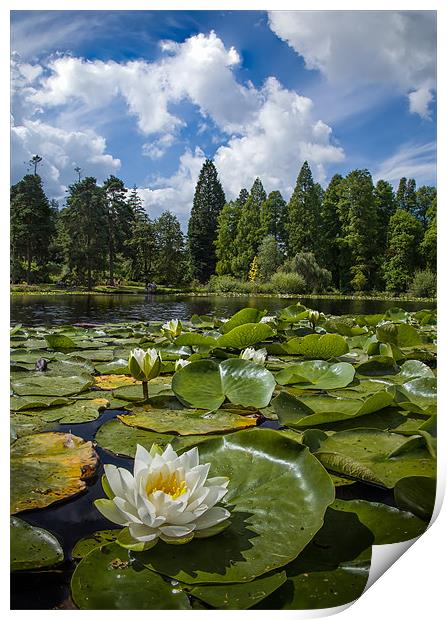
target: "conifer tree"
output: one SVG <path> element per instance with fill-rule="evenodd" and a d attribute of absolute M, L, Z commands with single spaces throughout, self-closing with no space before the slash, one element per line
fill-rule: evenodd
<path fill-rule="evenodd" d="M 185 275 L 185 248 L 184 239 L 179 222 L 176 216 L 169 211 L 164 211 L 154 222 L 153 228 L 154 228 L 156 248 L 156 257 L 155 270 L 157 277 L 157 282 L 164 284 L 179 284 L 183 279 Z"/>
<path fill-rule="evenodd" d="M 294 191 L 287 206 L 287 222 L 286 226 L 287 234 L 287 252 L 289 256 L 293 256 L 302 251 L 307 251 L 318 252 L 320 243 L 319 232 L 319 216 L 320 206 L 319 201 L 320 193 L 319 189 L 314 183 L 309 165 L 306 160 L 299 173 Z"/>
<path fill-rule="evenodd" d="M 107 221 L 108 268 L 109 270 L 109 285 L 114 286 L 114 270 L 116 257 L 117 253 L 126 250 L 125 241 L 130 237 L 133 215 L 131 207 L 126 199 L 126 190 L 123 181 L 113 175 L 111 175 L 104 183 L 103 187 L 104 191 Z"/>
<path fill-rule="evenodd" d="M 31 283 L 31 273 L 34 260 L 41 268 L 49 258 L 49 249 L 51 241 L 55 234 L 55 214 L 43 190 L 41 177 L 36 174 L 29 174 L 11 188 L 10 227 L 11 249 L 11 270 L 13 279 L 20 277 L 23 260 L 26 283 Z"/>
<path fill-rule="evenodd" d="M 321 209 L 321 239 L 320 250 L 318 253 L 322 265 L 331 272 L 333 281 L 336 286 L 340 287 L 341 248 L 340 241 L 342 234 L 339 206 L 343 182 L 343 178 L 340 174 L 336 174 L 332 178 L 328 185 L 323 197 Z"/>
<path fill-rule="evenodd" d="M 266 200 L 266 194 L 260 179 L 256 178 L 252 187 L 248 198 L 242 207 L 237 225 L 237 231 L 235 243 L 237 254 L 232 262 L 232 272 L 236 275 L 245 279 L 248 277 L 248 272 L 251 264 L 258 250 L 262 238 L 261 221 L 260 223 L 261 207 L 262 203 Z"/>
<path fill-rule="evenodd" d="M 148 216 L 143 206 L 142 201 L 137 191 L 136 186 L 130 191 L 127 201 L 132 213 L 132 221 L 130 237 L 126 242 L 129 252 L 132 268 L 132 279 L 148 284 L 155 275 L 154 271 L 155 251 L 155 235 L 153 225 Z"/>
<path fill-rule="evenodd" d="M 81 284 L 85 283 L 89 290 L 93 287 L 94 276 L 104 269 L 106 258 L 108 254 L 108 239 L 107 234 L 108 218 L 104 188 L 97 186 L 95 177 L 87 177 L 70 186 L 67 201 L 67 206 L 61 213 L 61 221 L 64 229 L 65 251 L 68 268 L 72 271 L 76 281 Z"/>
<path fill-rule="evenodd" d="M 399 208 L 390 219 L 388 231 L 388 240 L 386 254 L 386 259 L 383 269 L 386 286 L 387 290 L 395 292 L 402 292 L 407 290 L 414 275 L 415 270 L 420 264 L 418 251 L 417 250 L 423 234 L 423 229 L 421 224 L 416 217 L 404 209 Z"/>
<path fill-rule="evenodd" d="M 212 161 L 207 159 L 202 167 L 196 187 L 192 209 L 188 225 L 188 244 L 191 273 L 192 277 L 204 283 L 214 273 L 216 265 L 216 252 L 215 243 L 218 217 L 225 203 L 225 195 L 218 177 L 217 171 Z"/>
<path fill-rule="evenodd" d="M 397 207 L 402 209 L 406 209 L 405 203 L 406 195 L 407 179 L 406 177 L 402 177 L 399 182 L 398 188 L 396 194 L 396 199 Z"/>
<path fill-rule="evenodd" d="M 262 236 L 272 235 L 276 240 L 276 241 L 284 244 L 286 241 L 286 236 L 285 229 L 287 213 L 286 210 L 287 204 L 279 191 L 272 191 L 268 196 L 266 200 L 262 203 L 261 210 L 260 220 L 262 232 Z"/>
<path fill-rule="evenodd" d="M 430 207 L 427 209 L 426 214 L 427 225 L 422 242 L 421 241 L 420 250 L 421 256 L 424 267 L 436 272 L 437 262 L 437 203 L 436 192 L 435 194 Z"/>
<path fill-rule="evenodd" d="M 433 203 L 437 203 L 436 202 L 437 191 L 435 187 L 431 186 L 423 185 L 417 189 L 416 196 L 416 212 L 414 213 L 419 220 L 426 226 L 430 220 L 429 211 L 432 209 Z"/>

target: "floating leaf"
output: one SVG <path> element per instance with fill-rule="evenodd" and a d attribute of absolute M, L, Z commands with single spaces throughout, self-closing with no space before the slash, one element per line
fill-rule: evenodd
<path fill-rule="evenodd" d="M 376 334 L 379 341 L 381 342 L 393 344 L 399 347 L 407 347 L 416 346 L 422 344 L 421 338 L 416 328 L 410 325 L 403 323 L 398 324 L 394 323 L 387 323 L 378 327 L 377 326 Z"/>
<path fill-rule="evenodd" d="M 11 571 L 35 569 L 52 566 L 61 562 L 64 560 L 64 555 L 61 545 L 55 536 L 43 528 L 32 526 L 25 521 L 16 517 L 10 517 L 10 524 L 11 566 Z"/>
<path fill-rule="evenodd" d="M 115 543 L 112 543 L 93 550 L 83 558 L 74 571 L 71 582 L 71 591 L 74 602 L 80 609 L 110 610 L 115 609 L 125 610 L 146 609 L 156 610 L 175 609 L 190 609 L 189 599 L 186 594 L 152 571 L 143 568 L 130 561 L 128 551 Z"/>
<path fill-rule="evenodd" d="M 232 348 L 241 350 L 273 336 L 274 332 L 269 325 L 262 323 L 246 323 L 235 328 L 221 336 L 215 342 L 215 346 L 223 348 Z"/>
<path fill-rule="evenodd" d="M 224 322 L 220 330 L 223 334 L 227 334 L 235 328 L 245 324 L 252 324 L 259 323 L 260 319 L 265 316 L 267 312 L 266 310 L 262 311 L 254 308 L 244 308 L 233 315 L 228 321 Z"/>
<path fill-rule="evenodd" d="M 408 510 L 420 518 L 427 522 L 431 519 L 434 509 L 436 493 L 436 480 L 432 477 L 411 476 L 400 479 L 394 487 L 394 495 L 397 506 L 404 510 Z"/>
<path fill-rule="evenodd" d="M 280 320 L 291 323 L 297 322 L 308 317 L 308 309 L 304 306 L 300 304 L 295 304 L 282 309 L 279 316 Z"/>
<path fill-rule="evenodd" d="M 63 397 L 43 396 L 13 396 L 10 400 L 10 405 L 11 411 L 18 411 L 38 409 L 61 405 L 67 405 L 75 401 Z"/>
<path fill-rule="evenodd" d="M 66 336 L 57 334 L 49 334 L 44 336 L 49 348 L 56 350 L 73 349 L 77 347 L 76 343 L 70 338 Z"/>
<path fill-rule="evenodd" d="M 350 364 L 343 362 L 332 364 L 322 361 L 310 361 L 289 365 L 275 375 L 276 381 L 282 385 L 298 383 L 301 389 L 311 388 L 314 389 L 327 390 L 345 387 L 351 383 L 354 377 L 355 373 L 354 367 Z"/>
<path fill-rule="evenodd" d="M 112 390 L 129 385 L 139 385 L 142 392 L 141 383 L 129 375 L 111 374 L 106 375 L 100 375 L 94 377 L 95 385 L 103 390 Z"/>
<path fill-rule="evenodd" d="M 11 513 L 15 513 L 25 510 L 44 507 L 78 493 L 86 487 L 85 479 L 93 475 L 99 462 L 91 442 L 87 442 L 77 436 L 67 433 L 56 433 L 52 432 L 26 436 L 18 439 L 11 447 Z"/>
<path fill-rule="evenodd" d="M 115 542 L 117 537 L 121 531 L 121 529 L 111 529 L 109 530 L 102 530 L 94 532 L 79 540 L 74 546 L 71 554 L 73 559 L 82 559 L 94 549 L 98 548 L 110 543 Z"/>
<path fill-rule="evenodd" d="M 246 430 L 198 444 L 201 463 L 211 463 L 210 476 L 227 476 L 229 480 L 228 492 L 222 501 L 231 513 L 231 525 L 218 536 L 206 539 L 195 539 L 186 545 L 170 545 L 160 542 L 148 552 L 135 554 L 139 562 L 156 571 L 186 583 L 246 582 L 286 564 L 296 557 L 321 527 L 326 507 L 333 501 L 334 487 L 327 473 L 305 447 L 274 430 Z"/>
<path fill-rule="evenodd" d="M 256 425 L 257 419 L 253 417 L 239 415 L 223 410 L 211 412 L 205 410 L 189 409 L 179 409 L 175 410 L 163 409 L 156 409 L 147 404 L 140 407 L 132 409 L 132 415 L 121 415 L 117 417 L 125 424 L 161 433 L 172 433 L 182 435 L 195 435 L 226 432 L 238 430 Z"/>
<path fill-rule="evenodd" d="M 349 348 L 345 339 L 341 336 L 337 334 L 310 334 L 306 336 L 293 338 L 282 345 L 288 352 L 295 355 L 301 355 L 310 359 L 322 359 L 324 360 L 340 356 L 348 352 Z"/>
<path fill-rule="evenodd" d="M 24 379 L 16 380 L 12 382 L 13 391 L 20 396 L 67 396 L 79 393 L 85 390 L 93 384 L 93 378 L 88 375 L 62 376 L 50 376 L 34 373 L 31 377 Z"/>

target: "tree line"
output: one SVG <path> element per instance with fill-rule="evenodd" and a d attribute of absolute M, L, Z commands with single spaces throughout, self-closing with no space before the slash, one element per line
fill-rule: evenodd
<path fill-rule="evenodd" d="M 178 219 L 170 210 L 151 221 L 135 188 L 128 192 L 122 180 L 112 175 L 100 186 L 94 177 L 81 178 L 69 187 L 65 206 L 61 209 L 45 196 L 34 156 L 34 174 L 28 174 L 11 189 L 11 281 L 42 282 L 56 279 L 90 288 L 99 281 L 114 284 L 118 280 L 176 285 L 223 280 L 230 284 L 243 281 L 270 283 L 272 290 L 295 292 L 310 292 L 314 290 L 407 292 L 417 271 L 434 276 L 436 269 L 436 187 L 424 185 L 417 188 L 414 178 L 401 178 L 396 193 L 387 181 L 379 180 L 375 185 L 369 170 L 354 170 L 345 176 L 335 174 L 325 190 L 314 180 L 308 163 L 304 162 L 299 172 L 294 190 L 288 203 L 276 189 L 267 195 L 260 179 L 256 178 L 250 190 L 242 188 L 236 200 L 227 201 L 214 164 L 210 159 L 204 163 L 196 185 L 187 234 L 183 235 Z"/>

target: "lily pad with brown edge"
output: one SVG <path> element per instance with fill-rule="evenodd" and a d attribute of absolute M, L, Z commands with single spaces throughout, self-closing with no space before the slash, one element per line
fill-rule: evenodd
<path fill-rule="evenodd" d="M 218 535 L 205 539 L 194 539 L 186 545 L 170 545 L 160 542 L 149 551 L 141 553 L 130 552 L 138 561 L 153 570 L 185 583 L 236 583 L 247 582 L 289 563 L 299 554 L 321 528 L 327 507 L 334 500 L 334 487 L 328 474 L 306 447 L 284 436 L 281 432 L 265 429 L 241 431 L 203 442 L 198 447 L 201 463 L 210 463 L 210 476 L 225 476 L 229 478 L 228 492 L 221 502 L 231 513 L 229 526 Z"/>
<path fill-rule="evenodd" d="M 121 531 L 121 528 L 116 529 L 102 530 L 96 531 L 78 540 L 72 550 L 71 555 L 73 559 L 82 559 L 94 549 L 98 548 L 110 543 L 115 542 L 117 537 Z"/>
<path fill-rule="evenodd" d="M 44 431 L 52 430 L 57 426 L 57 422 L 47 422 L 38 416 L 32 415 L 32 416 L 21 413 L 12 413 L 10 417 L 10 425 L 11 435 L 14 440 L 20 437 Z"/>
<path fill-rule="evenodd" d="M 127 550 L 113 542 L 94 549 L 83 558 L 74 571 L 71 582 L 71 592 L 73 600 L 77 607 L 81 609 L 108 610 L 127 610 L 144 609 L 156 610 L 179 609 L 191 609 L 188 597 L 180 588 L 173 585 L 166 580 L 162 576 L 131 561 Z"/>
<path fill-rule="evenodd" d="M 349 477 L 389 488 L 393 488 L 400 479 L 410 476 L 421 476 L 434 477 L 436 473 L 436 464 L 429 452 L 421 442 L 409 445 L 410 438 L 396 433 L 371 429 L 356 429 L 348 431 L 342 431 L 329 436 L 314 454 L 329 471 Z"/>
<path fill-rule="evenodd" d="M 131 415 L 119 415 L 118 419 L 127 425 L 162 433 L 167 433 L 183 435 L 195 435 L 233 431 L 255 426 L 257 422 L 257 417 L 243 416 L 224 410 L 211 411 L 195 409 L 156 409 L 147 404 L 140 407 L 133 407 Z"/>
<path fill-rule="evenodd" d="M 121 387 L 132 385 L 137 385 L 141 386 L 141 382 L 128 375 L 118 374 L 108 374 L 104 375 L 99 375 L 94 377 L 95 382 L 95 386 L 103 390 L 115 390 Z"/>
<path fill-rule="evenodd" d="M 11 513 L 13 514 L 26 510 L 45 507 L 55 502 L 72 496 L 82 491 L 86 488 L 85 480 L 91 477 L 95 472 L 98 465 L 98 458 L 91 441 L 87 441 L 69 433 L 47 432 L 26 436 L 18 439 L 11 445 Z"/>
<path fill-rule="evenodd" d="M 11 571 L 36 569 L 49 567 L 58 564 L 64 560 L 64 554 L 60 543 L 55 536 L 45 529 L 31 525 L 25 521 L 17 517 L 10 517 L 10 523 Z"/>

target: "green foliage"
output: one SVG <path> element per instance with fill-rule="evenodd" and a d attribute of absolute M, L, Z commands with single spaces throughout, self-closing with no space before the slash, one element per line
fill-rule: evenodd
<path fill-rule="evenodd" d="M 324 267 L 331 271 L 333 281 L 340 287 L 340 239 L 342 234 L 341 225 L 341 221 L 338 206 L 341 196 L 341 191 L 343 179 L 342 175 L 336 174 L 331 180 L 324 194 L 321 209 L 321 243 L 319 246 L 319 256 Z"/>
<path fill-rule="evenodd" d="M 267 199 L 262 204 L 261 209 L 260 220 L 263 236 L 273 236 L 276 241 L 284 244 L 286 241 L 286 228 L 287 204 L 279 191 L 274 191 L 269 194 Z"/>
<path fill-rule="evenodd" d="M 427 269 L 428 270 L 420 270 L 416 271 L 413 279 L 408 290 L 412 296 L 432 298 L 436 297 L 437 287 L 437 278 L 435 273 Z"/>
<path fill-rule="evenodd" d="M 262 237 L 262 233 L 260 217 L 262 203 L 266 200 L 266 195 L 261 180 L 256 178 L 246 202 L 241 208 L 240 216 L 238 220 L 235 246 L 237 249 L 237 253 L 232 262 L 232 270 L 233 274 L 242 278 L 246 278 L 252 261 L 258 250 Z"/>
<path fill-rule="evenodd" d="M 418 264 L 418 256 L 417 249 L 422 237 L 422 226 L 415 216 L 403 209 L 399 208 L 391 218 L 389 223 L 388 240 L 386 254 L 386 261 L 383 268 L 383 273 L 387 290 L 399 292 L 407 290 L 415 270 Z"/>
<path fill-rule="evenodd" d="M 307 161 L 305 161 L 299 173 L 294 191 L 287 206 L 287 221 L 286 225 L 287 237 L 287 251 L 288 255 L 294 255 L 301 251 L 312 251 L 317 250 L 320 241 L 318 227 L 319 223 L 320 201 L 320 188 L 314 184 L 311 171 Z"/>
<path fill-rule="evenodd" d="M 263 238 L 259 247 L 258 258 L 259 273 L 262 280 L 265 281 L 269 280 L 273 274 L 274 274 L 284 261 L 284 254 L 278 242 L 271 233 Z"/>
<path fill-rule="evenodd" d="M 428 268 L 435 272 L 437 265 L 437 200 L 435 195 L 430 206 L 426 212 L 427 227 L 424 233 L 423 239 L 420 245 L 420 251 L 423 264 Z"/>
<path fill-rule="evenodd" d="M 123 181 L 112 175 L 103 184 L 105 199 L 107 230 L 108 263 L 109 277 L 109 284 L 114 286 L 115 263 L 117 253 L 124 251 L 129 247 L 125 245 L 126 240 L 130 237 L 134 215 L 131 204 L 126 199 L 126 190 Z"/>
<path fill-rule="evenodd" d="M 132 279 L 146 283 L 150 282 L 156 275 L 154 271 L 154 264 L 156 256 L 156 243 L 154 227 L 142 205 L 142 203 L 135 186 L 128 196 L 128 204 L 133 214 L 133 218 L 130 236 L 126 242 L 131 259 L 131 274 Z"/>
<path fill-rule="evenodd" d="M 156 253 L 155 272 L 157 275 L 157 282 L 164 284 L 178 284 L 185 278 L 185 261 L 184 238 L 177 217 L 169 211 L 165 211 L 155 220 L 153 225 L 155 240 Z"/>
<path fill-rule="evenodd" d="M 40 176 L 28 174 L 18 183 L 11 188 L 10 222 L 12 278 L 15 280 L 24 276 L 27 283 L 31 283 L 34 260 L 40 270 L 48 260 L 50 244 L 55 234 L 55 224 L 56 214 L 44 193 Z"/>
<path fill-rule="evenodd" d="M 306 292 L 306 283 L 304 278 L 300 274 L 292 272 L 286 272 L 281 270 L 273 274 L 270 281 L 275 292 L 281 293 L 300 294 Z"/>
<path fill-rule="evenodd" d="M 295 256 L 287 260 L 281 270 L 290 273 L 295 273 L 302 277 L 305 283 L 305 292 L 309 292 L 316 293 L 324 291 L 329 285 L 331 280 L 331 274 L 327 269 L 321 268 L 312 252 L 300 252 Z"/>
<path fill-rule="evenodd" d="M 216 254 L 215 241 L 219 215 L 225 203 L 225 196 L 213 162 L 208 159 L 204 163 L 199 176 L 195 191 L 194 199 L 188 226 L 188 244 L 191 272 L 192 277 L 204 283 L 215 272 L 216 264 Z"/>

